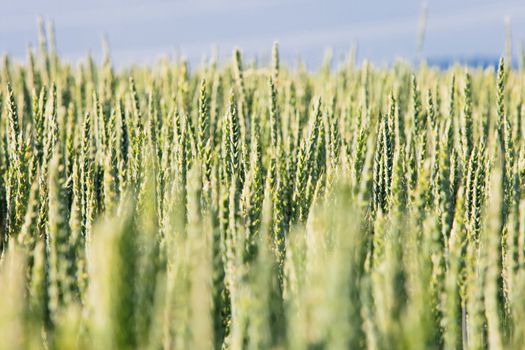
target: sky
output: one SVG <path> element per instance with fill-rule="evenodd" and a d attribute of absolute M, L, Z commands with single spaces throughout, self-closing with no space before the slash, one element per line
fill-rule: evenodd
<path fill-rule="evenodd" d="M 525 0 L 519 0 L 310 0 L 92 0 L 88 1 L 66 0 L 0 0 L 0 52 L 25 58 L 28 44 L 37 45 L 37 20 L 39 16 L 54 23 L 58 50 L 61 55 L 73 61 L 80 59 L 89 51 L 97 58 L 101 57 L 103 35 L 108 39 L 112 59 L 117 64 L 152 63 L 163 55 L 181 54 L 196 63 L 209 56 L 215 48 L 220 59 L 229 57 L 234 47 L 241 48 L 245 56 L 263 61 L 269 59 L 272 43 L 278 40 L 282 58 L 292 64 L 299 57 L 310 66 L 320 65 L 326 49 L 332 49 L 334 58 L 340 58 L 353 47 L 357 48 L 358 59 L 366 58 L 378 64 L 388 64 L 399 58 L 414 62 L 419 56 L 430 59 L 460 59 L 476 57 L 496 58 L 505 53 L 506 20 L 511 33 L 513 54 L 517 54 L 525 37 Z M 426 27 L 423 45 L 418 55 L 418 35 L 424 7 L 427 14 Z"/>

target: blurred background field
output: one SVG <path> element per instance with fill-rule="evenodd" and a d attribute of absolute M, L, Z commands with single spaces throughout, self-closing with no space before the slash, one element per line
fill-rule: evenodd
<path fill-rule="evenodd" d="M 6 52 L 19 57 L 25 57 L 28 42 L 36 45 L 36 16 L 54 21 L 61 56 L 71 59 L 82 57 L 89 49 L 97 59 L 102 57 L 101 36 L 106 35 L 112 49 L 113 61 L 118 64 L 153 62 L 160 56 L 176 51 L 189 58 L 191 63 L 199 63 L 216 45 L 220 57 L 227 58 L 234 46 L 242 47 L 246 56 L 269 61 L 269 48 L 274 40 L 280 41 L 282 58 L 293 63 L 300 57 L 313 69 L 322 63 L 324 49 L 332 48 L 336 59 L 357 45 L 359 59 L 366 58 L 376 63 L 390 63 L 400 57 L 412 62 L 418 59 L 418 33 L 426 7 L 427 21 L 425 38 L 421 53 L 429 62 L 444 66 L 458 60 L 476 65 L 497 64 L 497 60 L 505 50 L 506 18 L 510 21 L 509 29 L 512 35 L 514 56 L 520 56 L 520 41 L 525 39 L 525 2 L 517 0 L 481 0 L 477 1 L 431 0 L 425 3 L 419 0 L 386 1 L 382 0 L 360 1 L 329 0 L 325 1 L 299 0 L 242 1 L 238 0 L 214 1 L 162 0 L 142 1 L 138 0 L 48 1 L 3 1 L 0 16 L 0 52 Z"/>

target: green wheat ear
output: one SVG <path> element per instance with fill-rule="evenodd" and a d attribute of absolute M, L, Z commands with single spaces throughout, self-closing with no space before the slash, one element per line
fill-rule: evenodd
<path fill-rule="evenodd" d="M 272 76 L 273 80 L 277 82 L 279 77 L 280 64 L 279 51 L 279 46 L 278 42 L 274 42 L 272 48 Z"/>
<path fill-rule="evenodd" d="M 202 80 L 200 89 L 199 98 L 199 112 L 198 135 L 198 147 L 199 157 L 203 162 L 206 151 L 206 147 L 210 139 L 210 110 L 209 99 L 206 84 L 206 80 Z"/>

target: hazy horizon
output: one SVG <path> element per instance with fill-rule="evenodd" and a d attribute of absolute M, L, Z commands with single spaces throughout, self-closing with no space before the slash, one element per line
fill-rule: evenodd
<path fill-rule="evenodd" d="M 336 58 L 345 54 L 357 43 L 358 59 L 366 58 L 378 64 L 390 63 L 399 57 L 413 62 L 418 56 L 417 40 L 423 6 L 423 1 L 407 0 L 396 2 L 372 0 L 366 2 L 356 1 L 329 0 L 324 2 L 291 0 L 247 1 L 232 0 L 222 1 L 153 1 L 95 0 L 88 3 L 54 0 L 44 2 L 30 0 L 3 4 L 0 16 L 0 53 L 8 53 L 16 57 L 25 58 L 28 43 L 37 46 L 37 17 L 54 22 L 58 50 L 62 57 L 74 60 L 84 56 L 89 51 L 99 58 L 102 51 L 101 44 L 104 34 L 108 39 L 113 61 L 117 64 L 124 64 L 152 62 L 161 56 L 178 52 L 196 63 L 211 54 L 213 46 L 218 48 L 219 57 L 230 56 L 233 47 L 240 47 L 246 56 L 264 59 L 270 55 L 272 42 L 279 41 L 283 60 L 293 61 L 299 56 L 310 66 L 319 65 L 326 49 L 331 48 Z M 525 39 L 525 3 L 521 1 L 466 0 L 459 3 L 451 0 L 437 1 L 426 1 L 428 17 L 421 57 L 433 59 L 482 57 L 492 59 L 505 54 L 505 18 L 509 18 L 512 37 L 513 55 L 517 54 L 521 40 Z"/>

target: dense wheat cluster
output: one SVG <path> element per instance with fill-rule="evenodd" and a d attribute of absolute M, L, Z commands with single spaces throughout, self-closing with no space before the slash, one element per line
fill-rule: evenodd
<path fill-rule="evenodd" d="M 89 59 L 74 65 L 63 62 L 42 33 L 38 50 L 21 63 L 4 57 L 0 78 L 0 349 L 9 349 L 449 349 L 525 349 L 525 148 L 523 124 L 524 74 L 501 61 L 498 69 L 475 69 L 458 66 L 445 70 L 402 64 L 383 69 L 349 59 L 332 69 L 328 61 L 316 72 L 281 66 L 276 44 L 269 65 L 246 64 L 239 49 L 234 51 L 232 61 L 218 66 L 213 60 L 191 70 L 184 60 L 163 60 L 151 67 L 113 68 L 108 54 L 100 65 Z"/>

